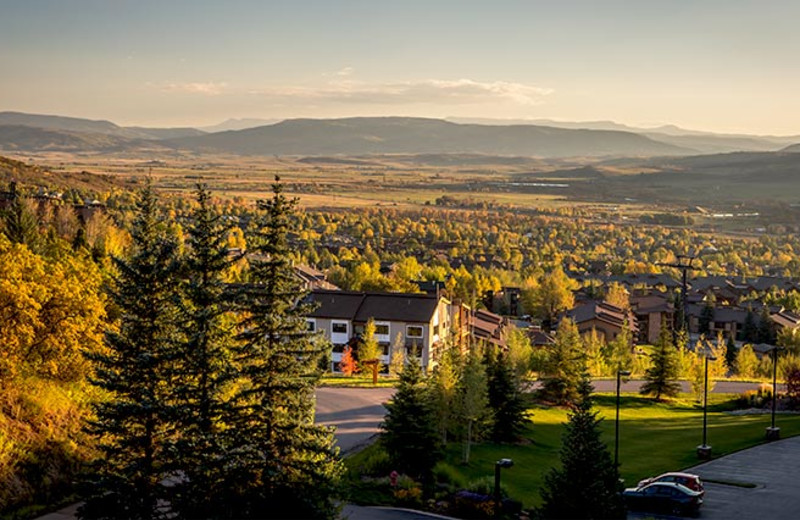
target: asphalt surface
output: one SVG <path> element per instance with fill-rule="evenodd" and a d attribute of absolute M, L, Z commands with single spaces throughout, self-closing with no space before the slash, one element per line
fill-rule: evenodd
<path fill-rule="evenodd" d="M 713 389 L 709 389 L 711 393 L 732 393 L 736 394 L 744 392 L 748 390 L 757 390 L 761 385 L 761 383 L 726 381 L 720 381 L 715 383 Z M 594 380 L 593 384 L 596 392 L 614 392 L 616 389 L 616 380 Z M 622 381 L 620 388 L 621 392 L 638 392 L 645 381 L 641 380 Z M 682 391 L 687 393 L 691 392 L 691 386 L 689 382 L 685 381 L 681 381 Z M 779 391 L 784 389 L 784 385 L 777 384 Z"/>
<path fill-rule="evenodd" d="M 687 472 L 697 474 L 705 481 L 706 494 L 699 518 L 713 520 L 741 519 L 776 520 L 792 520 L 800 518 L 800 436 L 761 445 L 716 459 L 685 470 Z M 676 517 L 633 512 L 628 518 L 648 518 L 671 519 Z M 755 487 L 743 487 L 742 485 L 755 485 Z"/>
<path fill-rule="evenodd" d="M 373 436 L 377 433 L 386 411 L 382 404 L 390 399 L 394 392 L 394 388 L 356 388 L 322 387 L 317 390 L 316 420 L 318 424 L 336 427 L 335 434 L 338 446 L 344 454 L 369 442 Z"/>

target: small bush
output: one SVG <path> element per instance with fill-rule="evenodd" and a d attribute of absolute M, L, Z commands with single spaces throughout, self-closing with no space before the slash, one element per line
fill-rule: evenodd
<path fill-rule="evenodd" d="M 468 491 L 472 493 L 484 495 L 491 497 L 494 495 L 494 476 L 485 476 L 469 482 L 465 488 Z M 501 489 L 500 487 L 501 498 L 507 498 L 509 495 L 507 490 L 501 481 Z"/>

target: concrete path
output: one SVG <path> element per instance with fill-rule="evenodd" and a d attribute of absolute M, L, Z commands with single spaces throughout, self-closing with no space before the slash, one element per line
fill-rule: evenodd
<path fill-rule="evenodd" d="M 399 508 L 379 507 L 367 507 L 348 504 L 344 506 L 341 516 L 342 520 L 431 520 L 435 519 L 444 520 L 458 520 L 450 517 L 425 512 Z"/>

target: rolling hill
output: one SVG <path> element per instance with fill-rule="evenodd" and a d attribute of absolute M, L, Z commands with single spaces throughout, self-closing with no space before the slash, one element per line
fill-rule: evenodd
<path fill-rule="evenodd" d="M 787 153 L 800 153 L 800 143 L 792 145 L 791 145 L 781 150 L 782 152 Z"/>
<path fill-rule="evenodd" d="M 193 128 L 159 128 L 137 127 L 123 127 L 106 120 L 98 120 L 52 115 L 30 114 L 26 113 L 6 111 L 0 113 L 0 126 L 20 126 L 77 133 L 99 134 L 131 139 L 147 139 L 154 140 L 202 135 L 206 132 Z"/>
<path fill-rule="evenodd" d="M 64 151 L 75 152 L 98 151 L 118 151 L 152 144 L 152 141 L 125 137 L 113 134 L 41 128 L 21 125 L 1 125 L 0 130 L 0 150 L 11 151 Z"/>
<path fill-rule="evenodd" d="M 0 156 L 0 190 L 4 189 L 11 182 L 18 182 L 21 186 L 34 187 L 44 187 L 50 189 L 77 189 L 92 192 L 101 192 L 123 187 L 122 181 L 107 175 L 94 174 L 89 172 L 66 172 L 52 171 L 38 166 L 27 164 L 23 162 Z"/>
<path fill-rule="evenodd" d="M 529 125 L 494 126 L 470 124 L 458 124 L 436 119 L 395 117 L 365 117 L 337 119 L 293 119 L 266 126 L 163 141 L 173 147 L 200 152 L 220 152 L 245 155 L 327 155 L 467 153 L 551 157 L 571 157 L 685 155 L 692 150 L 659 142 L 630 132 L 557 128 Z"/>

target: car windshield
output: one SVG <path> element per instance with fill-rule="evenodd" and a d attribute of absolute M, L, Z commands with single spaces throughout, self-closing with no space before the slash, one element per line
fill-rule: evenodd
<path fill-rule="evenodd" d="M 684 485 L 683 484 L 675 483 L 675 488 L 687 494 L 695 494 L 695 492 Z"/>

